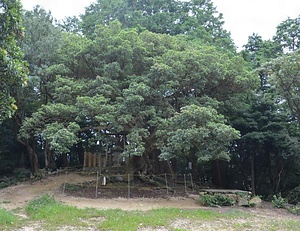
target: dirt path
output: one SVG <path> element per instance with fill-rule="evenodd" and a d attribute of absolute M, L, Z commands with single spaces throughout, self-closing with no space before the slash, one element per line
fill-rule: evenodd
<path fill-rule="evenodd" d="M 81 198 L 65 196 L 63 193 L 62 187 L 64 183 L 70 183 L 68 184 L 86 182 L 95 180 L 95 176 L 87 176 L 74 173 L 65 174 L 54 176 L 48 176 L 47 178 L 40 181 L 21 183 L 17 185 L 0 190 L 0 206 L 10 210 L 24 207 L 28 201 L 32 200 L 34 197 L 48 193 L 52 195 L 58 200 L 70 205 L 73 205 L 81 208 L 90 207 L 101 209 L 111 209 L 120 208 L 124 210 L 148 210 L 158 208 L 174 207 L 190 209 L 195 209 L 200 207 L 193 198 L 181 198 L 155 199 L 144 198 L 136 199 L 119 198 L 113 199 L 100 199 L 102 198 L 93 199 Z"/>

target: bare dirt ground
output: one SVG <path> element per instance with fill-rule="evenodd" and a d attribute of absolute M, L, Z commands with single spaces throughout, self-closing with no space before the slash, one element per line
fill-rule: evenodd
<path fill-rule="evenodd" d="M 18 208 L 22 208 L 26 206 L 27 202 L 40 195 L 49 194 L 53 195 L 56 199 L 69 205 L 73 205 L 81 208 L 90 207 L 101 209 L 113 209 L 117 208 L 125 210 L 141 210 L 145 211 L 157 208 L 161 208 L 176 207 L 186 209 L 195 209 L 199 208 L 199 204 L 197 204 L 193 198 L 183 197 L 152 198 L 134 198 L 130 199 L 126 198 L 126 193 L 124 193 L 124 197 L 119 197 L 111 199 L 103 198 L 102 199 L 100 194 L 97 199 L 70 196 L 67 192 L 63 193 L 63 184 L 74 184 L 93 181 L 95 180 L 95 176 L 84 175 L 73 173 L 68 174 L 54 175 L 38 181 L 21 183 L 15 186 L 13 186 L 0 190 L 0 206 L 10 210 Z"/>
<path fill-rule="evenodd" d="M 63 185 L 67 184 L 76 184 L 84 182 L 91 182 L 95 180 L 95 176 L 89 175 L 82 175 L 75 173 L 68 173 L 70 174 L 53 175 L 39 181 L 26 182 L 0 190 L 0 206 L 9 210 L 20 208 L 22 210 L 30 200 L 40 195 L 49 194 L 53 195 L 55 199 L 66 204 L 82 208 L 90 207 L 100 209 L 106 209 L 141 210 L 143 211 L 160 208 L 164 208 L 200 209 L 212 209 L 222 212 L 233 209 L 229 207 L 217 208 L 206 208 L 202 207 L 197 203 L 195 195 L 183 197 L 146 198 L 132 198 L 132 199 L 117 197 L 119 198 L 101 198 L 101 195 L 96 199 L 71 196 L 67 192 L 63 190 Z M 201 225 L 197 223 L 191 224 L 190 221 L 181 220 L 175 221 L 173 225 L 175 228 L 189 230 L 271 230 L 269 228 L 272 223 L 296 221 L 299 221 L 299 217 L 287 212 L 286 210 L 274 209 L 270 203 L 263 203 L 262 208 L 234 208 L 235 210 L 246 211 L 255 218 L 242 218 L 238 221 L 230 221 L 226 220 L 226 226 L 224 226 L 224 221 L 219 221 L 211 223 L 201 223 Z M 23 231 L 33 231 L 37 229 L 31 227 L 24 227 Z M 237 222 L 240 226 L 235 229 L 230 227 L 236 227 Z M 159 228 L 157 230 L 165 230 L 167 229 Z M 300 226 L 299 229 L 288 229 L 290 230 L 300 230 Z M 149 229 L 140 229 L 144 231 Z M 68 230 L 75 230 L 73 229 L 65 229 Z M 288 230 L 286 229 L 279 229 L 282 230 Z"/>

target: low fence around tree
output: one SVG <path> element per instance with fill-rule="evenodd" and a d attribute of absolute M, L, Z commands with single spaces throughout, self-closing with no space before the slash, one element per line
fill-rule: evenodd
<path fill-rule="evenodd" d="M 66 195 L 71 195 L 89 198 L 111 198 L 115 197 L 126 198 L 137 198 L 141 197 L 146 198 L 161 198 L 173 196 L 185 196 L 188 194 L 196 193 L 197 185 L 193 180 L 191 174 L 163 174 L 147 176 L 128 174 L 104 174 L 97 170 L 96 172 L 88 172 L 84 171 L 80 173 L 89 176 L 89 180 L 84 182 L 76 183 L 68 182 L 68 171 L 63 171 L 59 174 L 65 174 L 65 180 L 62 186 L 62 193 Z"/>

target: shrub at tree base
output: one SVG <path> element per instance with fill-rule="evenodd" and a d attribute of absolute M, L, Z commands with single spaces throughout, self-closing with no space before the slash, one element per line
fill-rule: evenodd
<path fill-rule="evenodd" d="M 17 169 L 15 169 L 13 173 L 14 173 L 14 176 L 12 177 L 8 177 L 4 176 L 1 180 L 0 178 L 0 189 L 3 188 L 11 186 L 17 184 L 17 182 L 22 182 L 28 180 L 30 176 L 30 170 L 21 168 Z"/>
<path fill-rule="evenodd" d="M 300 206 L 294 206 L 290 208 L 289 207 L 289 212 L 294 213 L 292 214 L 300 215 Z"/>
<path fill-rule="evenodd" d="M 204 195 L 200 195 L 200 203 L 205 206 L 215 207 L 218 206 L 231 206 L 236 204 L 236 200 L 233 198 L 227 195 L 221 194 L 216 194 L 212 195 L 208 194 L 202 194 Z"/>
<path fill-rule="evenodd" d="M 290 191 L 287 197 L 287 199 L 288 203 L 296 205 L 296 204 L 300 204 L 300 185 L 294 189 Z"/>
<path fill-rule="evenodd" d="M 15 172 L 13 172 L 15 177 L 18 182 L 22 182 L 28 180 L 30 177 L 30 170 L 28 169 L 22 168 L 18 168 L 13 171 Z"/>
<path fill-rule="evenodd" d="M 0 189 L 7 187 L 8 187 L 17 183 L 16 179 L 7 177 L 3 177 L 1 180 L 0 185 Z"/>
<path fill-rule="evenodd" d="M 279 195 L 274 195 L 273 198 L 272 203 L 273 207 L 278 208 L 285 208 L 285 199 L 280 195 L 282 194 L 277 194 Z"/>

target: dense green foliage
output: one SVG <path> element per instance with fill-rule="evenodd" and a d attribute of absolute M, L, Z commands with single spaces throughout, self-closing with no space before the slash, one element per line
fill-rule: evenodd
<path fill-rule="evenodd" d="M 139 31 L 146 30 L 156 33 L 175 35 L 182 34 L 189 35 L 191 39 L 196 38 L 208 43 L 216 45 L 220 48 L 228 49 L 234 52 L 234 45 L 228 32 L 222 28 L 223 24 L 224 24 L 222 15 L 216 9 L 211 0 L 176 1 L 172 0 L 165 1 L 149 0 L 136 1 L 128 0 L 98 0 L 86 9 L 86 13 L 82 17 L 82 29 L 84 34 L 93 38 L 97 25 L 109 25 L 112 21 L 117 20 L 122 23 L 124 28 L 137 28 Z"/>
<path fill-rule="evenodd" d="M 242 52 L 238 54 L 229 33 L 223 29 L 223 19 L 210 0 L 196 1 L 159 1 L 99 0 L 86 8 L 86 12 L 78 18 L 69 18 L 59 25 L 49 13 L 37 6 L 31 11 L 24 11 L 22 21 L 19 1 L 4 1 L 0 7 L 4 13 L 0 14 L 4 37 L 1 37 L 1 83 L 5 79 L 0 95 L 1 109 L 1 119 L 12 116 L 1 124 L 0 157 L 1 174 L 12 172 L 17 167 L 29 168 L 33 174 L 38 175 L 39 168 L 54 169 L 61 166 L 83 165 L 83 152 L 99 153 L 105 157 L 102 168 L 110 167 L 113 156 L 122 155 L 118 161 L 128 172 L 141 176 L 165 173 L 191 173 L 196 183 L 213 183 L 217 186 L 250 190 L 255 194 L 271 195 L 283 191 L 283 195 L 300 184 L 299 121 L 300 112 L 299 93 L 300 54 L 298 50 L 299 42 L 297 36 L 299 18 L 286 20 L 278 26 L 273 40 L 264 41 L 258 34 L 252 34 Z M 22 87 L 27 75 L 26 61 L 30 69 L 26 88 Z M 23 33 L 22 25 L 27 29 L 24 38 L 17 44 Z"/>
<path fill-rule="evenodd" d="M 27 72 L 26 63 L 23 59 L 23 53 L 19 46 L 18 42 L 24 33 L 24 29 L 21 24 L 22 24 L 21 4 L 19 0 L 3 0 L 0 4 L 0 35 L 1 33 L 0 42 L 0 83 L 1 81 L 0 90 L 0 123 L 5 119 L 12 116 L 13 112 L 17 109 L 16 101 L 14 97 L 16 93 L 16 88 L 21 85 L 26 84 L 26 78 Z"/>
<path fill-rule="evenodd" d="M 297 50 L 300 46 L 300 40 L 299 36 L 300 30 L 299 25 L 300 21 L 300 17 L 298 17 L 294 19 L 289 18 L 278 25 L 276 34 L 274 37 L 274 41 L 275 41 L 280 44 L 282 48 L 286 50 L 293 51 Z"/>
<path fill-rule="evenodd" d="M 297 187 L 290 191 L 287 197 L 287 201 L 291 204 L 297 205 L 298 204 L 299 206 L 300 202 L 300 186 Z"/>
<path fill-rule="evenodd" d="M 285 208 L 285 202 L 286 202 L 284 198 L 282 198 L 281 194 L 277 194 L 279 195 L 273 195 L 272 204 L 273 207 L 278 208 Z"/>

